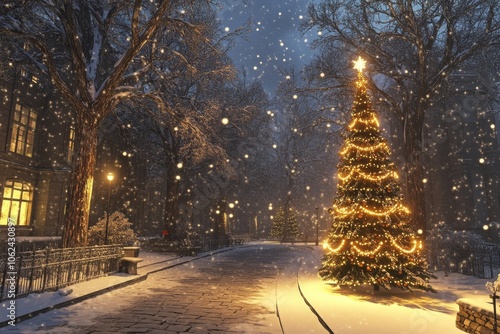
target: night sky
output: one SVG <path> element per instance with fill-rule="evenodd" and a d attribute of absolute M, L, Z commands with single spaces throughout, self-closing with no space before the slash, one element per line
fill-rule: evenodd
<path fill-rule="evenodd" d="M 307 13 L 307 6 L 312 0 L 249 0 L 245 1 L 231 0 L 223 0 L 223 7 L 220 13 L 222 27 L 233 31 L 247 21 L 251 20 L 251 32 L 247 34 L 245 39 L 237 38 L 235 47 L 230 51 L 230 55 L 238 69 L 245 69 L 250 79 L 258 79 L 262 81 L 267 92 L 272 94 L 281 78 L 280 69 L 295 66 L 296 71 L 311 60 L 314 52 L 310 49 L 310 44 L 317 36 L 317 32 L 310 32 L 304 36 L 297 30 Z"/>

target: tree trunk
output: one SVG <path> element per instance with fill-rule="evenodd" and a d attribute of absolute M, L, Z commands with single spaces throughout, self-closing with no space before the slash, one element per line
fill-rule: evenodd
<path fill-rule="evenodd" d="M 424 173 L 422 161 L 422 137 L 423 117 L 413 115 L 418 115 L 418 111 L 415 111 L 410 118 L 405 129 L 405 136 L 404 149 L 406 161 L 406 184 L 407 200 L 411 214 L 411 222 L 416 228 L 422 230 L 422 235 L 425 239 L 426 231 L 426 213 L 425 196 L 423 184 Z"/>
<path fill-rule="evenodd" d="M 284 216 L 283 231 L 283 235 L 282 237 L 285 243 L 289 241 L 291 242 L 290 235 L 290 230 L 289 213 L 291 202 L 291 198 L 290 194 L 287 194 L 285 199 L 284 208 Z M 291 189 L 291 188 L 292 187 L 288 188 Z M 291 183 L 290 181 L 289 184 Z"/>
<path fill-rule="evenodd" d="M 77 124 L 75 137 L 76 149 L 74 160 L 74 165 L 71 177 L 72 181 L 70 187 L 63 233 L 63 247 L 79 247 L 87 245 L 87 236 L 90 208 L 97 151 L 97 129 L 89 126 L 82 122 L 84 124 Z"/>
<path fill-rule="evenodd" d="M 213 228 L 213 235 L 218 246 L 219 247 L 225 245 L 226 235 L 226 211 L 227 203 L 225 195 L 220 195 L 217 206 L 217 210 L 219 210 L 219 213 L 215 215 L 215 218 Z"/>
<path fill-rule="evenodd" d="M 179 217 L 179 181 L 175 177 L 174 172 L 169 165 L 167 173 L 167 188 L 165 205 L 164 210 L 164 229 L 168 230 L 168 235 L 169 239 L 177 240 L 177 229 L 177 224 Z"/>

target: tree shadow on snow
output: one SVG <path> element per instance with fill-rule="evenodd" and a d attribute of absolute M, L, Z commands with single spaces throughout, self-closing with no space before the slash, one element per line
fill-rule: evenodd
<path fill-rule="evenodd" d="M 431 286 L 439 292 L 435 293 L 420 290 L 409 291 L 396 288 L 386 289 L 382 287 L 376 292 L 372 286 L 365 285 L 356 287 L 339 286 L 335 284 L 329 284 L 332 292 L 357 300 L 386 305 L 398 305 L 411 308 L 427 310 L 450 314 L 454 314 L 459 310 L 455 300 L 461 298 L 475 296 L 481 298 L 489 299 L 488 294 L 484 286 L 486 280 L 457 274 L 452 274 L 448 276 L 441 272 L 437 273 L 438 279 L 430 281 Z"/>

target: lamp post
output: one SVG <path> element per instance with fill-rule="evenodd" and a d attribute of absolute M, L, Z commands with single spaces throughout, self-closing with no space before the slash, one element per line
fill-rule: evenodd
<path fill-rule="evenodd" d="M 108 235 L 109 223 L 109 219 L 110 214 L 109 212 L 110 208 L 110 204 L 111 184 L 112 180 L 113 182 L 114 177 L 113 173 L 109 172 L 107 176 L 108 182 L 109 180 L 108 192 L 107 211 L 106 209 L 107 214 L 105 228 L 105 235 L 104 244 L 107 245 L 108 243 Z"/>
<path fill-rule="evenodd" d="M 319 209 L 320 208 L 316 207 L 316 240 L 315 245 L 318 246 L 319 242 Z"/>
<path fill-rule="evenodd" d="M 494 316 L 493 333 L 497 333 L 497 315 L 496 304 L 496 300 L 500 298 L 497 294 L 496 296 L 496 291 L 495 291 L 490 295 L 490 299 L 491 297 L 493 302 L 493 306 Z"/>

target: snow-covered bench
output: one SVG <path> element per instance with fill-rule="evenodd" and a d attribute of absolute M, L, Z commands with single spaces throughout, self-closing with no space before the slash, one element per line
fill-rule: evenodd
<path fill-rule="evenodd" d="M 138 275 L 138 271 L 137 269 L 138 263 L 143 261 L 144 260 L 138 257 L 140 249 L 140 247 L 124 247 L 124 257 L 121 258 L 119 271 L 122 272 L 134 275 Z"/>
<path fill-rule="evenodd" d="M 124 252 L 124 256 L 127 257 L 139 257 L 140 247 L 134 246 L 126 246 L 128 247 L 123 247 Z"/>
<path fill-rule="evenodd" d="M 137 275 L 138 273 L 137 267 L 138 263 L 143 261 L 143 259 L 136 257 L 123 257 L 122 259 L 121 257 L 120 268 L 120 272 L 129 273 L 127 274 Z"/>

